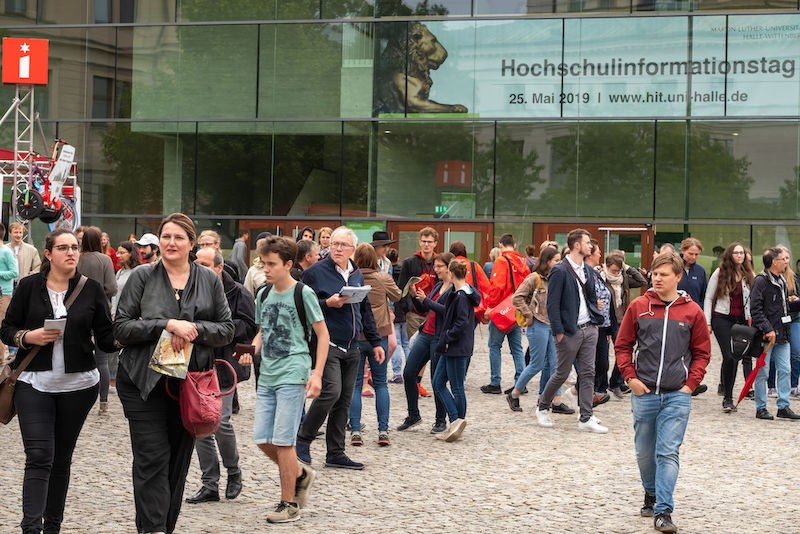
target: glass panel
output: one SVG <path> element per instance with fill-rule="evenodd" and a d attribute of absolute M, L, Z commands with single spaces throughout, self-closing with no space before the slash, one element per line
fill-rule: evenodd
<path fill-rule="evenodd" d="M 686 122 L 676 123 L 659 122 L 657 125 L 655 194 L 656 198 L 655 218 L 665 218 L 684 219 L 685 207 L 685 183 L 687 171 L 686 150 Z M 656 245 L 660 244 L 657 240 Z"/>
<path fill-rule="evenodd" d="M 289 19 L 318 19 L 321 2 L 320 0 L 274 0 L 254 2 L 221 2 L 214 0 L 179 0 L 179 21 L 237 21 L 260 20 Z"/>
<path fill-rule="evenodd" d="M 386 230 L 383 222 L 359 221 L 345 221 L 343 224 L 352 230 L 356 233 L 358 239 L 358 243 L 368 243 L 372 242 L 372 236 L 374 232 Z M 318 236 L 318 231 L 315 225 L 312 224 L 317 232 L 317 238 Z"/>
<path fill-rule="evenodd" d="M 431 218 L 437 216 L 447 218 L 478 218 L 491 217 L 492 203 L 493 125 L 485 123 L 424 123 L 420 124 L 402 123 L 384 123 L 379 125 L 380 133 L 374 144 L 377 155 L 376 213 L 381 217 L 393 216 Z"/>
<path fill-rule="evenodd" d="M 182 154 L 194 155 L 194 136 L 182 136 L 176 133 L 176 125 L 172 124 L 172 135 L 163 135 L 164 123 L 121 123 L 101 124 L 61 123 L 58 134 L 76 145 L 76 159 L 79 165 L 79 177 L 82 190 L 83 211 L 87 213 L 170 213 L 174 211 L 183 211 L 181 200 L 184 188 L 180 167 L 193 166 L 192 160 Z"/>
<path fill-rule="evenodd" d="M 342 145 L 342 159 L 341 190 L 345 193 L 341 200 L 341 207 L 342 215 L 353 217 L 365 217 L 375 213 L 374 204 L 375 200 L 374 195 L 369 196 L 370 169 L 373 164 L 371 156 L 371 146 L 372 132 L 377 129 L 380 125 L 369 123 L 344 123 Z"/>
<path fill-rule="evenodd" d="M 773 115 L 797 115 L 800 108 L 800 89 L 797 78 L 797 29 L 800 25 L 800 15 L 772 15 L 757 17 L 758 24 L 754 25 L 754 16 L 730 16 L 728 22 L 727 57 L 732 73 L 727 75 L 727 114 L 756 116 Z"/>
<path fill-rule="evenodd" d="M 5 26 L 24 24 L 34 24 L 36 20 L 36 14 L 37 4 L 36 0 L 4 0 L 3 5 L 3 11 L 0 15 L 0 25 Z"/>
<path fill-rule="evenodd" d="M 149 22 L 176 22 L 176 8 L 177 2 L 174 0 L 136 0 L 134 4 L 135 10 L 134 20 L 130 22 L 146 23 Z M 131 0 L 125 0 L 126 3 Z M 122 20 L 120 22 L 129 22 Z"/>
<path fill-rule="evenodd" d="M 748 248 L 750 244 L 750 229 L 749 225 L 699 225 L 693 224 L 689 226 L 689 236 L 699 239 L 703 246 L 704 250 L 698 258 L 697 262 L 705 268 L 708 276 L 712 274 L 718 263 L 715 249 L 719 251 L 718 247 L 726 248 L 731 242 L 738 241 Z M 676 242 L 676 250 L 679 251 L 680 244 Z M 756 253 L 755 256 L 760 256 L 760 253 Z"/>
<path fill-rule="evenodd" d="M 494 236 L 492 242 L 492 247 L 498 247 L 499 240 L 502 235 L 509 233 L 513 235 L 517 243 L 516 250 L 525 256 L 525 247 L 529 244 L 533 244 L 533 225 L 529 223 L 524 223 L 496 221 L 493 226 L 493 232 Z"/>
<path fill-rule="evenodd" d="M 109 245 L 116 250 L 122 241 L 127 241 L 129 234 L 135 233 L 135 226 L 134 217 L 126 218 L 87 216 L 82 219 L 81 224 L 96 226 L 109 235 Z"/>
<path fill-rule="evenodd" d="M 429 2 L 428 0 L 376 0 L 377 5 L 376 12 L 376 16 L 380 17 L 397 16 L 435 16 L 458 15 L 471 15 L 471 0 L 438 0 Z"/>
<path fill-rule="evenodd" d="M 372 90 L 372 24 L 287 24 L 287 25 L 261 25 L 258 104 L 257 117 L 339 117 L 341 108 L 343 116 L 368 116 Z"/>
<path fill-rule="evenodd" d="M 467 257 L 471 260 L 476 261 L 480 261 L 480 257 L 481 245 L 483 237 L 480 232 L 456 231 L 445 232 L 445 245 L 442 250 L 449 250 L 450 245 L 455 241 L 461 241 L 465 244 L 467 252 Z"/>
<path fill-rule="evenodd" d="M 94 0 L 76 0 L 68 2 L 62 0 L 29 0 L 29 4 L 36 5 L 38 1 L 38 24 L 85 24 L 94 22 Z"/>
<path fill-rule="evenodd" d="M 274 139 L 272 167 L 272 193 L 270 197 L 271 215 L 300 217 L 339 215 L 340 193 L 339 178 L 341 171 L 341 123 L 276 123 Z"/>
<path fill-rule="evenodd" d="M 237 233 L 238 227 L 237 221 L 232 219 L 222 219 L 200 218 L 192 217 L 196 229 L 196 233 L 199 238 L 201 232 L 205 230 L 212 230 L 218 233 L 221 239 L 221 252 L 225 259 L 229 259 L 234 240 L 238 237 Z"/>
<path fill-rule="evenodd" d="M 797 9 L 797 4 L 795 0 L 693 0 L 693 10 L 703 11 L 706 10 L 710 11 L 747 10 L 762 10 Z"/>
<path fill-rule="evenodd" d="M 347 18 L 372 17 L 375 15 L 374 3 L 373 0 L 323 0 L 322 5 L 322 12 L 320 18 L 326 19 Z"/>
<path fill-rule="evenodd" d="M 607 239 L 605 244 L 604 257 L 606 251 L 621 250 L 625 252 L 625 263 L 638 269 L 641 267 L 642 245 L 642 234 L 619 234 L 611 232 L 607 235 Z"/>
<path fill-rule="evenodd" d="M 762 252 L 766 249 L 779 244 L 785 246 L 790 250 L 791 256 L 791 267 L 796 273 L 800 271 L 798 268 L 797 262 L 800 257 L 800 227 L 796 226 L 752 226 L 753 242 L 754 264 L 757 272 L 763 270 Z"/>
<path fill-rule="evenodd" d="M 475 0 L 475 15 L 505 15 L 524 14 L 547 13 L 556 12 L 557 0 Z"/>
<path fill-rule="evenodd" d="M 112 0 L 94 0 L 94 23 L 112 23 Z"/>
<path fill-rule="evenodd" d="M 135 30 L 131 28 L 119 27 L 117 31 L 116 62 L 114 105 L 114 118 L 131 118 L 133 67 L 133 59 L 134 55 L 133 51 Z M 141 84 L 144 78 L 139 78 Z"/>
<path fill-rule="evenodd" d="M 726 100 L 726 92 L 725 75 L 718 72 L 707 72 L 698 63 L 697 70 L 690 75 L 692 97 L 689 104 L 693 116 L 725 116 Z M 692 60 L 699 63 L 705 61 L 706 65 L 710 65 L 709 60 L 727 57 L 726 47 L 728 38 L 726 31 L 726 16 L 692 17 L 692 47 L 691 52 Z"/>
<path fill-rule="evenodd" d="M 201 118 L 206 117 L 254 117 L 256 109 L 256 80 L 257 26 L 195 26 L 134 28 L 133 87 L 133 118 L 179 117 Z"/>
<path fill-rule="evenodd" d="M 694 122 L 691 126 L 690 149 L 690 170 L 689 213 L 692 218 L 742 218 L 744 213 L 750 219 L 795 219 L 798 213 L 798 130 L 798 122 L 744 122 L 704 123 Z"/>
<path fill-rule="evenodd" d="M 408 231 L 404 230 L 399 232 L 398 241 L 398 257 L 402 260 L 409 257 L 419 250 L 419 236 L 418 231 Z"/>
<path fill-rule="evenodd" d="M 228 215 L 250 214 L 255 215 L 269 215 L 271 198 L 272 132 L 270 123 L 248 124 L 253 130 L 244 134 L 242 123 L 199 123 L 199 130 L 197 160 L 197 180 L 194 199 L 194 213 Z"/>

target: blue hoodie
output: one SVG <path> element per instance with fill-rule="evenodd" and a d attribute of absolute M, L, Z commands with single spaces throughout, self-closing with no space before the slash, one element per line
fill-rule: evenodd
<path fill-rule="evenodd" d="M 331 296 L 338 293 L 345 285 L 354 286 L 364 286 L 363 276 L 356 266 L 349 260 L 353 270 L 350 274 L 346 285 L 343 277 L 336 269 L 336 263 L 329 257 L 314 264 L 302 272 L 302 282 L 312 288 L 317 295 L 330 336 L 330 341 L 337 346 L 348 349 L 357 344 L 360 334 L 363 328 L 365 337 L 373 347 L 380 346 L 381 339 L 367 297 L 357 304 L 345 304 L 340 308 L 327 307 L 326 300 Z"/>

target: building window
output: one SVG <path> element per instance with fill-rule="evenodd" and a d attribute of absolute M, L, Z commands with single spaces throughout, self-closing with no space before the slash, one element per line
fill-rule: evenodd
<path fill-rule="evenodd" d="M 94 5 L 94 23 L 112 23 L 112 9 L 111 0 L 95 0 Z"/>
<path fill-rule="evenodd" d="M 106 118 L 111 117 L 113 94 L 113 79 L 94 75 L 93 80 L 92 107 L 92 118 Z"/>
<path fill-rule="evenodd" d="M 5 13 L 8 14 L 25 15 L 27 10 L 27 0 L 5 0 Z"/>

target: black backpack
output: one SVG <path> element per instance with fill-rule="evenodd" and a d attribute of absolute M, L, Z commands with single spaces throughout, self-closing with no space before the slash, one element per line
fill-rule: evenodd
<path fill-rule="evenodd" d="M 307 323 L 307 317 L 304 303 L 302 293 L 305 284 L 299 281 L 295 283 L 294 294 L 294 301 L 298 316 L 304 331 L 304 336 L 308 344 L 309 353 L 311 360 L 311 368 L 315 370 L 316 364 L 316 356 L 318 340 L 316 334 L 313 329 L 309 329 Z M 272 288 L 272 284 L 266 282 L 257 290 L 256 295 L 261 290 L 260 302 L 263 304 Z"/>

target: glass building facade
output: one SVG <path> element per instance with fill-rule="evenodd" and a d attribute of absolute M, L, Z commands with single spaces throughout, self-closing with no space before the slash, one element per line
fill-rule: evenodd
<path fill-rule="evenodd" d="M 780 241 L 800 251 L 800 64 L 800 6 L 796 0 L 402 0 L 6 0 L 0 3 L 2 36 L 50 40 L 50 83 L 36 93 L 46 137 L 63 137 L 77 148 L 84 223 L 101 225 L 117 241 L 155 228 L 161 216 L 179 210 L 194 217 L 200 227 L 218 229 L 229 246 L 239 228 L 292 230 L 349 223 L 366 237 L 375 229 L 388 229 L 408 249 L 413 248 L 413 229 L 432 223 L 452 239 L 466 240 L 472 257 L 485 260 L 495 236 L 511 231 L 523 244 L 563 235 L 565 228 L 581 224 L 602 236 L 605 248 L 622 248 L 641 260 L 659 243 L 694 235 L 704 242 L 709 263 L 713 248 L 737 240 L 757 251 Z M 12 148 L 13 128 L 1 127 L 0 148 Z M 0 88 L 0 102 L 11 102 L 13 87 Z M 34 222 L 34 236 L 45 228 Z"/>

